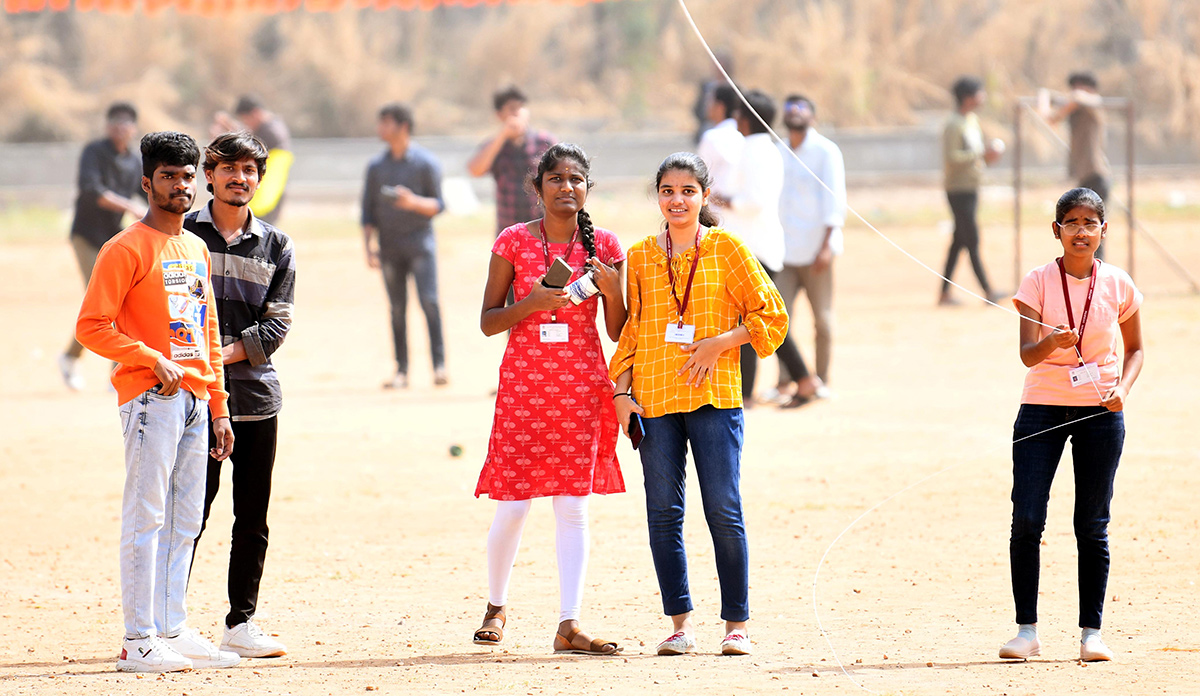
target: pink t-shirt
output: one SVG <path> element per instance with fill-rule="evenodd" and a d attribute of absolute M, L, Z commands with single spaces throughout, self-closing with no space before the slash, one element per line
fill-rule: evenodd
<path fill-rule="evenodd" d="M 1143 296 L 1126 272 L 1110 264 L 1100 262 L 1093 299 L 1080 350 L 1086 363 L 1097 363 L 1101 379 L 1095 385 L 1087 383 L 1072 387 L 1068 372 L 1079 366 L 1075 348 L 1056 349 L 1045 360 L 1029 369 L 1024 384 L 1022 404 L 1078 406 L 1099 405 L 1098 390 L 1102 395 L 1116 385 L 1120 374 L 1118 347 L 1121 335 L 1119 326 L 1138 311 L 1143 301 Z M 1043 322 L 1052 326 L 1069 323 L 1063 295 L 1062 281 L 1057 263 L 1052 262 L 1028 272 L 1013 299 L 1039 312 Z M 1066 278 L 1071 297 L 1071 306 L 1076 329 L 1086 301 L 1091 278 L 1079 279 L 1067 274 Z M 1052 330 L 1044 325 L 1038 336 L 1044 339 Z"/>

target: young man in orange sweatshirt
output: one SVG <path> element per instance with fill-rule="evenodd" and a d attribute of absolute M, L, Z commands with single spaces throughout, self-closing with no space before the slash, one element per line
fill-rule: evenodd
<path fill-rule="evenodd" d="M 118 671 L 143 672 L 181 671 L 197 667 L 227 667 L 238 663 L 238 655 L 220 650 L 186 623 L 185 596 L 194 540 L 200 530 L 206 479 L 209 413 L 214 435 L 210 456 L 224 460 L 232 451 L 234 439 L 224 391 L 220 339 L 211 287 L 210 257 L 203 241 L 183 229 L 183 218 L 195 199 L 199 148 L 193 139 L 182 133 L 162 132 L 147 134 L 141 141 L 143 173 L 141 185 L 151 202 L 146 216 L 107 242 L 100 250 L 75 328 L 78 341 L 88 349 L 119 364 L 111 377 L 117 392 L 125 444 L 126 478 L 123 496 L 120 548 L 121 587 L 125 635 L 117 666 Z"/>

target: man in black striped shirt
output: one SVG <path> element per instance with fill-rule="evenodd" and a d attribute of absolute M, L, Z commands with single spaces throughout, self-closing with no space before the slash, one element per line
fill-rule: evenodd
<path fill-rule="evenodd" d="M 211 254 L 213 292 L 216 298 L 230 411 L 239 451 L 229 459 L 233 464 L 233 503 L 235 519 L 232 532 L 228 586 L 230 608 L 221 647 L 245 657 L 270 657 L 286 654 L 285 646 L 259 629 L 253 622 L 268 543 L 267 515 L 278 428 L 277 415 L 282 405 L 281 388 L 270 357 L 281 345 L 291 325 L 295 278 L 294 249 L 290 237 L 252 215 L 248 206 L 265 172 L 268 150 L 262 142 L 246 130 L 219 135 L 206 149 L 203 168 L 213 200 L 205 207 L 186 216 L 184 227 L 204 240 Z M 204 515 L 205 523 L 218 490 L 221 462 L 209 458 Z"/>

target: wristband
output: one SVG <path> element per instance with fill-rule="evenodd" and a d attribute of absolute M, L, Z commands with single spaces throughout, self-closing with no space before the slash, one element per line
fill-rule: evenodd
<path fill-rule="evenodd" d="M 620 396 L 626 396 L 633 400 L 633 396 L 632 392 L 620 392 L 615 394 L 612 398 L 614 400 Z"/>

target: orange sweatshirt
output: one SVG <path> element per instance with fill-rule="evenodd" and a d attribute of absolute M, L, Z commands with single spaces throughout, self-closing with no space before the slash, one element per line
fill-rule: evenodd
<path fill-rule="evenodd" d="M 99 254 L 77 320 L 76 335 L 79 342 L 94 353 L 119 363 L 111 379 L 121 405 L 161 382 L 152 369 L 160 356 L 178 363 L 185 371 L 182 387 L 208 402 L 212 418 L 228 417 L 227 394 L 223 388 L 221 341 L 211 283 L 211 263 L 206 244 L 191 232 L 170 236 L 139 222 L 128 227 L 104 245 Z"/>

